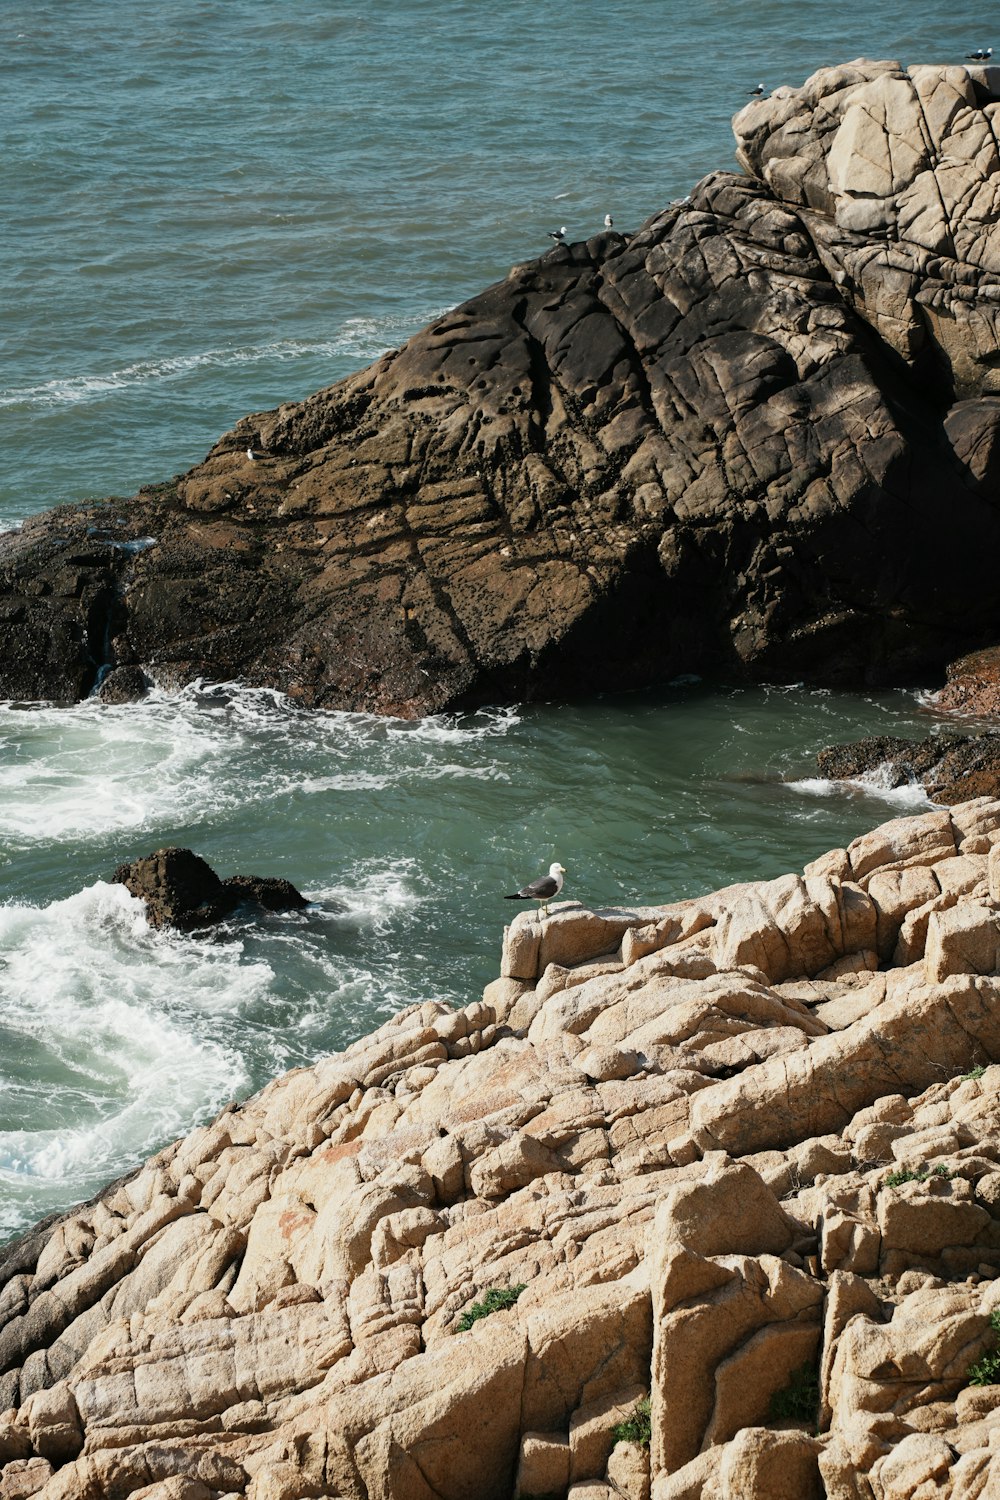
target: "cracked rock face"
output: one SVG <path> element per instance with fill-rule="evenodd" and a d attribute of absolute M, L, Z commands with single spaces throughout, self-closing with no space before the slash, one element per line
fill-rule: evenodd
<path fill-rule="evenodd" d="M 847 682 L 925 674 L 995 634 L 997 614 L 1000 251 L 994 229 L 1000 184 L 994 126 L 1000 70 L 855 62 L 751 104 L 734 121 L 742 174 L 716 173 L 629 238 L 610 231 L 525 264 L 363 372 L 300 403 L 243 419 L 187 476 L 124 502 L 54 511 L 0 541 L 1 693 L 68 700 L 89 692 L 101 668 L 138 667 L 164 685 L 198 676 L 278 686 L 307 704 L 413 715 L 474 702 L 662 682 L 686 669 Z"/>
<path fill-rule="evenodd" d="M 567 1495 L 572 1500 L 767 1500 L 830 1496 L 862 1500 L 988 1500 L 1000 1480 L 1000 1387 L 974 1383 L 997 1351 L 1000 1294 L 1000 802 L 982 799 L 884 825 L 792 874 L 645 910 L 591 912 L 572 902 L 517 916 L 505 936 L 501 977 L 465 1009 L 418 1003 L 342 1053 L 288 1074 L 170 1147 L 97 1199 L 22 1238 L 0 1259 L 0 1498 L 214 1500 L 225 1494 L 256 1500 L 507 1500 L 511 1494 Z M 494 1289 L 510 1292 L 488 1317 L 462 1318 Z M 636 1421 L 647 1398 L 647 1446 Z"/>

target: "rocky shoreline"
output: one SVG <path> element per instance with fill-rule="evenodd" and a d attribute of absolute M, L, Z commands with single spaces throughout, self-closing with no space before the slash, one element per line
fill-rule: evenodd
<path fill-rule="evenodd" d="M 284 1500 L 569 1495 L 574 1500 L 775 1500 L 775 1496 L 977 1500 L 991 1480 L 1000 1407 L 1000 1127 L 1000 802 L 983 799 L 887 824 L 793 874 L 643 911 L 588 911 L 572 901 L 517 917 L 505 934 L 500 977 L 465 1009 L 418 1003 L 342 1053 L 287 1075 L 172 1146 L 96 1200 L 9 1246 L 0 1270 L 0 1497 Z"/>
<path fill-rule="evenodd" d="M 199 677 L 278 687 L 306 705 L 413 716 L 470 704 L 663 683 L 680 672 L 832 683 L 931 681 L 952 658 L 996 639 L 1000 385 L 997 378 L 1000 257 L 994 228 L 1000 191 L 994 124 L 1000 69 L 855 61 L 750 103 L 734 120 L 740 172 L 716 172 L 629 236 L 610 230 L 527 263 L 362 372 L 303 401 L 242 419 L 191 472 L 125 500 L 59 508 L 0 538 L 0 696 L 76 701 L 107 676 L 126 697 L 149 677 L 167 686 Z"/>
<path fill-rule="evenodd" d="M 1000 1475 L 1000 800 L 981 793 L 985 736 L 939 810 L 886 824 L 794 873 L 659 907 L 591 912 L 572 901 L 518 916 L 505 933 L 500 976 L 462 1010 L 425 999 L 342 1052 L 281 1077 L 82 1205 L 0 1252 L 0 1500 L 473 1500 L 565 1496 L 573 1500 L 987 1500 Z M 748 105 L 735 122 L 740 173 L 716 173 L 629 237 L 610 231 L 527 264 L 362 373 L 301 403 L 243 419 L 192 472 L 126 500 L 61 508 L 0 539 L 0 696 L 73 701 L 101 687 L 108 702 L 197 677 L 274 685 L 305 705 L 415 715 L 476 702 L 661 682 L 686 669 L 842 683 L 904 681 L 996 638 L 1000 381 L 997 116 L 1000 70 L 857 61 Z M 196 923 L 240 900 L 301 902 L 283 883 L 212 877 L 188 902 Z M 992 658 L 979 655 L 942 690 L 941 707 L 995 713 Z M 146 870 L 120 871 L 176 921 L 181 885 L 157 854 Z M 942 776 L 940 747 L 876 746 L 905 775 Z M 839 775 L 866 769 L 841 746 Z"/>

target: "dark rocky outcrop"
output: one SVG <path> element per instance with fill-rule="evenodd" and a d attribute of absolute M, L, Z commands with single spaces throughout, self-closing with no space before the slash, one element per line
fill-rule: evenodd
<path fill-rule="evenodd" d="M 290 882 L 280 878 L 237 876 L 222 881 L 208 864 L 190 849 L 165 848 L 116 868 L 113 880 L 126 886 L 132 895 L 145 900 L 149 924 L 154 928 L 171 927 L 188 931 L 204 927 L 224 919 L 243 903 L 251 901 L 269 911 L 299 910 L 309 904 Z"/>
<path fill-rule="evenodd" d="M 63 508 L 0 540 L 0 693 L 71 700 L 90 691 L 102 666 L 139 666 L 166 685 L 200 676 L 275 685 L 308 704 L 412 715 L 478 701 L 653 683 L 687 670 L 844 683 L 926 677 L 1000 634 L 999 513 L 996 479 L 1000 466 L 1000 173 L 991 115 L 1000 69 L 854 62 L 752 103 L 734 121 L 741 173 L 715 173 L 628 238 L 610 230 L 524 265 L 361 373 L 302 402 L 243 419 L 193 471 L 132 501 Z"/>
<path fill-rule="evenodd" d="M 831 779 L 875 779 L 880 786 L 893 788 L 915 783 L 922 784 L 934 802 L 951 805 L 982 796 L 1000 797 L 1000 732 L 970 736 L 941 736 L 915 741 L 889 736 L 872 736 L 851 744 L 829 747 L 818 753 L 817 763 L 822 775 Z"/>

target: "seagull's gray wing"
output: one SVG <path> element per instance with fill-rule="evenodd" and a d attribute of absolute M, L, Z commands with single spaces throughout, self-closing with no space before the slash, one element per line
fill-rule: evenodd
<path fill-rule="evenodd" d="M 558 890 L 557 881 L 551 876 L 547 875 L 525 885 L 513 895 L 504 899 L 526 899 L 547 900 L 556 894 Z"/>

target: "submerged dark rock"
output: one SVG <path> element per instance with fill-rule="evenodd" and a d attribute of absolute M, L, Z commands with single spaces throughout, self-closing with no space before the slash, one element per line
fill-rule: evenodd
<path fill-rule="evenodd" d="M 413 715 L 484 701 L 654 684 L 688 670 L 833 683 L 926 679 L 952 658 L 999 636 L 1000 336 L 999 178 L 990 113 L 995 69 L 854 62 L 752 103 L 734 121 L 742 173 L 716 172 L 629 237 L 610 230 L 524 265 L 362 372 L 301 402 L 242 419 L 192 471 L 127 503 L 61 508 L 0 539 L 0 694 L 73 700 L 89 691 L 103 665 L 140 666 L 166 686 L 199 676 L 272 685 L 311 705 Z"/>
<path fill-rule="evenodd" d="M 249 900 L 270 911 L 301 909 L 309 904 L 290 882 L 280 878 L 236 876 L 223 881 L 201 857 L 185 848 L 164 848 L 150 855 L 119 866 L 114 873 L 113 880 L 126 886 L 133 895 L 145 900 L 148 920 L 153 928 L 172 927 L 187 931 L 210 925 L 227 917 L 240 905 Z"/>
<path fill-rule="evenodd" d="M 236 875 L 223 881 L 223 888 L 234 897 L 237 903 L 249 901 L 269 911 L 282 911 L 302 909 L 311 903 L 288 881 L 282 878 Z"/>

